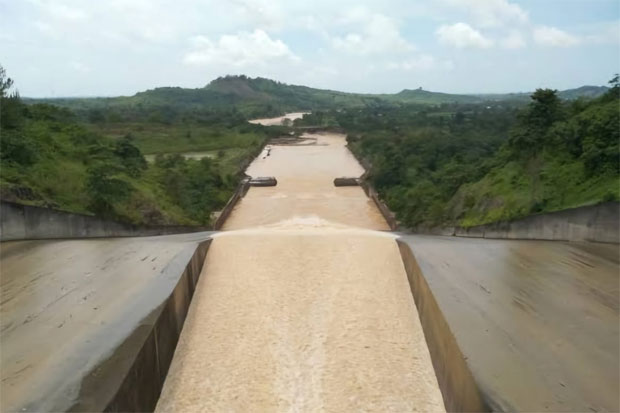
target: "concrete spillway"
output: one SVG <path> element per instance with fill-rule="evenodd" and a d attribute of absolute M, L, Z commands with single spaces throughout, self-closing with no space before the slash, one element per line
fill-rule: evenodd
<path fill-rule="evenodd" d="M 292 223 L 276 229 L 230 232 L 215 237 L 208 254 L 202 281 L 198 288 L 156 411 L 360 411 L 443 411 L 443 402 L 397 245 L 391 236 L 365 231 Z M 372 250 L 373 259 L 363 259 Z"/>
<path fill-rule="evenodd" d="M 492 409 L 515 411 L 618 411 L 619 332 L 618 245 L 463 239 L 403 235 L 397 242 L 385 231 L 388 225 L 360 187 L 334 187 L 335 176 L 357 177 L 363 172 L 339 135 L 322 134 L 279 140 L 268 156 L 260 156 L 247 170 L 253 175 L 278 177 L 277 187 L 251 187 L 225 223 L 225 232 L 137 238 L 4 242 L 0 244 L 1 299 L 0 304 L 0 411 L 150 411 L 158 404 L 159 411 L 220 410 L 331 411 L 364 410 L 479 410 L 483 408 L 472 375 Z M 194 290 L 196 294 L 185 323 L 185 315 Z M 168 374 L 179 333 L 181 338 Z"/>
<path fill-rule="evenodd" d="M 422 270 L 482 390 L 495 411 L 576 411 L 620 411 L 620 366 L 619 359 L 620 337 L 618 245 L 539 241 L 467 239 L 452 237 L 420 236 L 406 235 L 400 238 L 412 247 Z"/>
<path fill-rule="evenodd" d="M 46 411 L 102 411 L 112 400 L 144 341 L 152 332 L 154 324 L 164 302 L 174 289 L 188 263 L 196 254 L 199 243 L 208 238 L 209 233 L 137 238 L 120 238 L 80 240 L 18 241 L 1 243 L 0 252 L 1 291 L 0 314 L 0 412 Z M 144 398 L 153 397 L 145 393 Z"/>
<path fill-rule="evenodd" d="M 367 229 L 387 229 L 387 224 L 360 187 L 335 188 L 332 180 L 340 175 L 359 176 L 364 171 L 348 151 L 343 135 L 314 135 L 315 146 L 273 146 L 269 157 L 260 157 L 248 168 L 248 174 L 276 176 L 279 185 L 272 188 L 251 188 L 224 225 L 225 232 L 214 237 L 197 290 L 156 411 L 222 410 L 313 411 L 319 410 L 336 411 L 366 410 L 381 411 L 440 411 L 444 409 L 443 400 L 397 244 L 393 236 Z"/>

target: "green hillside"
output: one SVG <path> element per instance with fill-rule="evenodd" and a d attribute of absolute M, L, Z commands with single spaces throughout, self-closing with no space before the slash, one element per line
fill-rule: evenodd
<path fill-rule="evenodd" d="M 292 131 L 284 127 L 265 127 L 248 123 L 247 118 L 277 115 L 290 111 L 312 110 L 295 125 L 336 126 L 347 130 L 351 149 L 372 164 L 371 180 L 403 223 L 411 226 L 451 224 L 472 225 L 618 198 L 618 79 L 611 88 L 589 86 L 565 91 L 537 90 L 531 97 L 524 94 L 492 95 L 459 95 L 407 89 L 395 94 L 367 95 L 324 90 L 286 84 L 266 79 L 235 76 L 221 77 L 198 89 L 171 87 L 148 90 L 126 98 L 22 99 L 10 92 L 11 85 L 2 71 L 0 195 L 3 199 L 106 216 L 135 223 L 158 224 L 208 224 L 212 212 L 221 207 L 237 184 L 243 163 L 252 158 L 267 139 Z M 182 157 L 184 152 L 205 152 L 208 157 L 199 161 Z"/>
<path fill-rule="evenodd" d="M 383 95 L 385 99 L 392 102 L 401 103 L 424 104 L 431 104 L 435 105 L 445 103 L 481 103 L 485 101 L 483 98 L 471 95 L 467 95 L 451 94 L 427 91 L 421 89 L 412 90 L 406 89 L 394 95 Z"/>
<path fill-rule="evenodd" d="M 164 113 L 163 118 L 173 118 L 180 112 L 191 110 L 229 111 L 234 109 L 246 118 L 272 116 L 277 116 L 290 111 L 375 107 L 389 105 L 415 104 L 432 105 L 455 103 L 469 104 L 499 101 L 509 101 L 528 102 L 529 93 L 473 95 L 467 95 L 433 92 L 420 89 L 412 90 L 407 89 L 395 94 L 361 94 L 340 92 L 287 84 L 263 78 L 251 78 L 244 76 L 226 76 L 214 80 L 202 88 L 191 89 L 176 87 L 163 87 L 141 92 L 129 97 L 95 98 L 24 99 L 26 103 L 48 103 L 69 108 L 83 117 L 97 117 L 97 111 L 105 110 L 124 120 L 156 111 Z M 559 92 L 559 96 L 564 99 L 575 99 L 579 97 L 594 98 L 606 92 L 606 87 L 585 86 L 580 88 Z"/>
<path fill-rule="evenodd" d="M 135 120 L 131 122 L 106 121 L 118 114 L 115 110 L 102 107 L 95 122 L 85 121 L 69 109 L 47 104 L 24 105 L 17 94 L 10 91 L 12 83 L 0 66 L 0 196 L 3 200 L 55 208 L 73 212 L 93 214 L 136 224 L 170 224 L 209 225 L 212 213 L 225 204 L 238 184 L 243 165 L 256 155 L 266 140 L 287 131 L 282 128 L 268 128 L 247 123 L 234 112 L 194 112 L 190 110 L 178 110 L 178 118 L 184 120 L 167 123 L 148 119 L 150 115 L 160 116 L 157 111 L 134 112 Z M 196 150 L 211 151 L 210 157 L 199 160 L 186 159 L 175 153 Z M 160 153 L 152 163 L 146 163 L 143 152 Z"/>
<path fill-rule="evenodd" d="M 585 99 L 593 99 L 603 95 L 610 89 L 605 86 L 582 86 L 577 88 L 558 91 L 557 96 L 563 100 L 574 100 L 582 98 Z M 487 94 L 475 95 L 483 101 L 510 101 L 529 102 L 530 100 L 531 92 L 523 93 L 493 94 Z"/>
<path fill-rule="evenodd" d="M 555 90 L 540 89 L 531 95 L 530 102 L 526 107 L 495 106 L 445 105 L 424 111 L 407 107 L 393 109 L 315 113 L 311 117 L 342 127 L 348 132 L 351 150 L 372 164 L 370 179 L 404 225 L 456 225 L 469 226 L 620 199 L 620 88 L 617 76 L 605 94 L 593 100 L 562 101 Z"/>

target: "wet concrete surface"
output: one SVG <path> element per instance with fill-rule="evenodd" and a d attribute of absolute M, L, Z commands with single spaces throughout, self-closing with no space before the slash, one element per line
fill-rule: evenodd
<path fill-rule="evenodd" d="M 80 398 L 94 396 L 80 394 L 83 379 L 93 380 L 93 371 L 101 362 L 110 358 L 122 347 L 142 345 L 139 339 L 134 340 L 142 330 L 141 325 L 148 322 L 148 317 L 170 293 L 199 242 L 207 238 L 210 232 L 156 237 L 77 240 L 13 241 L 0 244 L 0 264 L 1 284 L 0 321 L 1 411 L 63 411 L 77 405 L 94 406 Z"/>
<path fill-rule="evenodd" d="M 510 411 L 594 412 L 619 410 L 620 369 L 619 352 L 619 250 L 616 244 L 589 244 L 537 241 L 466 239 L 451 237 L 419 236 L 402 236 L 410 246 L 435 296 L 482 391 L 495 409 Z"/>

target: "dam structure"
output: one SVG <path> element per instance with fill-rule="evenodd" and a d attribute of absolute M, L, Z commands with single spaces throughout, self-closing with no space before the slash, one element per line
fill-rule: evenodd
<path fill-rule="evenodd" d="M 364 178 L 366 171 L 347 148 L 345 135 L 308 127 L 303 135 L 274 138 L 247 168 L 245 177 L 210 231 L 199 228 L 131 228 L 96 218 L 44 208 L 2 204 L 0 234 L 0 399 L 1 412 L 130 411 L 184 412 L 189 411 L 331 411 L 545 411 L 549 412 L 618 411 L 620 380 L 620 253 L 617 242 L 574 242 L 528 239 L 493 239 L 451 231 L 449 236 L 425 235 L 394 231 L 396 219 Z M 548 216 L 541 215 L 518 225 L 523 230 L 587 233 L 602 226 L 617 241 L 618 203 Z M 293 122 L 302 112 L 253 121 L 267 126 Z"/>
<path fill-rule="evenodd" d="M 388 226 L 376 207 L 360 187 L 334 187 L 333 178 L 344 175 L 359 176 L 364 171 L 346 147 L 345 135 L 322 133 L 303 135 L 298 143 L 271 146 L 270 156 L 259 156 L 246 171 L 249 176 L 274 176 L 278 183 L 272 187 L 252 187 L 236 206 L 220 233 L 214 236 L 195 295 L 156 409 L 160 412 L 200 410 L 265 411 L 443 411 L 445 407 L 395 236 L 383 232 Z"/>

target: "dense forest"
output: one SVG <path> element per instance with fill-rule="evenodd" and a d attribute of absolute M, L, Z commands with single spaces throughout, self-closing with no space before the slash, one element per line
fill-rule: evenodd
<path fill-rule="evenodd" d="M 43 103 L 25 105 L 17 92 L 11 92 L 12 82 L 0 66 L 0 159 L 0 198 L 7 200 L 83 213 L 90 213 L 137 224 L 172 224 L 209 225 L 212 212 L 221 208 L 231 195 L 239 180 L 242 165 L 255 156 L 267 138 L 283 133 L 283 128 L 268 128 L 250 124 L 235 110 L 212 111 L 180 108 L 172 119 L 157 118 L 158 114 L 139 110 L 119 114 L 115 110 L 99 109 L 73 110 Z M 199 160 L 187 159 L 177 153 L 184 151 L 209 151 L 208 156 Z M 153 162 L 147 162 L 143 154 L 145 150 L 153 155 Z"/>
<path fill-rule="evenodd" d="M 590 100 L 561 100 L 556 90 L 540 89 L 531 95 L 531 102 L 525 106 L 507 102 L 476 104 L 445 104 L 427 107 L 413 105 L 332 111 L 319 111 L 305 117 L 298 124 L 341 127 L 348 133 L 349 147 L 371 165 L 370 179 L 403 224 L 410 227 L 448 225 L 470 226 L 595 203 L 619 199 L 620 184 L 619 141 L 620 116 L 619 85 L 617 75 L 604 95 Z"/>

